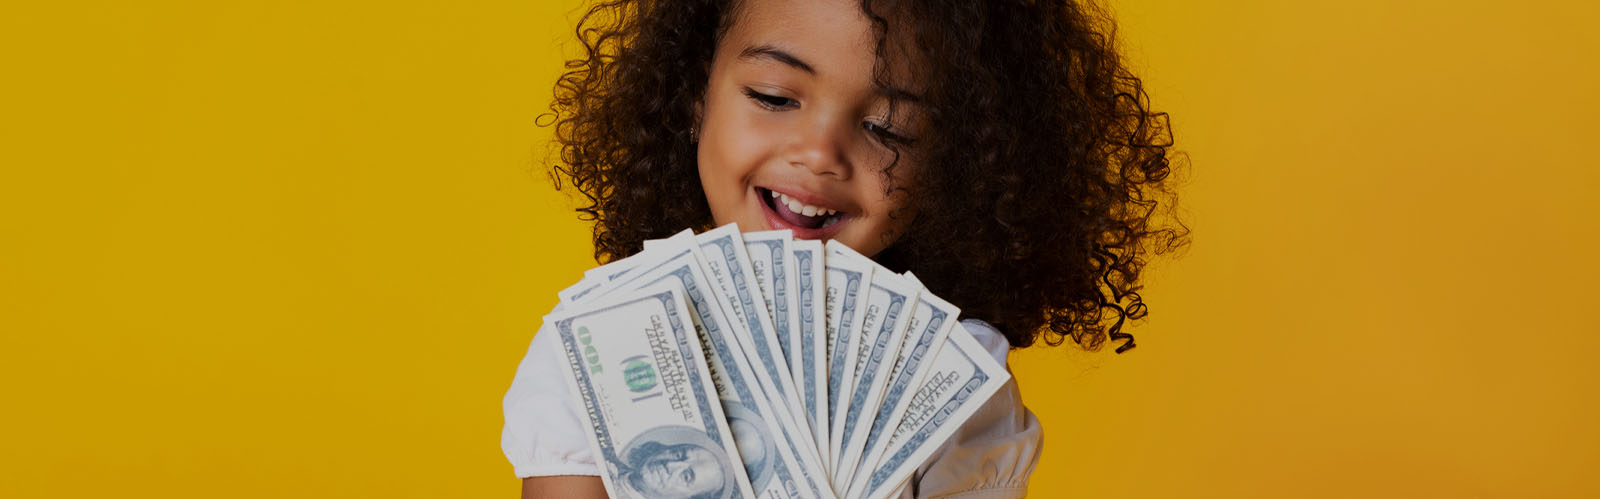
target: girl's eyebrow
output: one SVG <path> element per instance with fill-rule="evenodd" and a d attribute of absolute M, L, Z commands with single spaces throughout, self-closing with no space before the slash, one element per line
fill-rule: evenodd
<path fill-rule="evenodd" d="M 921 96 L 905 90 L 897 88 L 880 88 L 878 93 L 890 98 L 916 104 L 921 104 L 922 100 Z"/>
<path fill-rule="evenodd" d="M 739 55 L 739 59 L 757 59 L 764 58 L 773 60 L 801 70 L 811 75 L 816 75 L 816 70 L 809 64 L 787 52 L 768 44 L 745 48 Z"/>

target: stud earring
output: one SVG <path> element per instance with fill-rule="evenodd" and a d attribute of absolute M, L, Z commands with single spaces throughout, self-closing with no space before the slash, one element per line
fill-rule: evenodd
<path fill-rule="evenodd" d="M 691 143 L 697 143 L 698 141 L 697 132 L 697 128 L 692 125 L 689 130 L 690 140 L 691 138 Z"/>

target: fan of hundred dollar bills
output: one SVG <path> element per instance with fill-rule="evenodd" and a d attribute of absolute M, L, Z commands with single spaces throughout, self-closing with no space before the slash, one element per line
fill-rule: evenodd
<path fill-rule="evenodd" d="M 896 274 L 839 243 L 793 239 L 790 231 L 740 233 L 732 224 L 699 234 L 686 231 L 669 238 L 647 242 L 640 254 L 592 269 L 582 281 L 560 292 L 561 302 L 545 320 L 559 336 L 569 364 L 566 370 L 608 493 L 615 498 L 650 497 L 765 498 L 816 497 L 883 498 L 899 495 L 914 473 L 1010 376 L 956 321 L 960 310 L 928 292 L 911 274 Z"/>

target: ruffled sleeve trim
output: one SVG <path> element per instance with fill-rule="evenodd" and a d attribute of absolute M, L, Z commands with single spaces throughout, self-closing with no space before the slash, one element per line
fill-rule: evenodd
<path fill-rule="evenodd" d="M 503 401 L 505 422 L 502 432 L 502 450 L 518 477 L 569 475 L 599 475 L 600 471 L 586 436 L 586 428 L 571 402 L 572 394 L 561 370 L 565 364 L 554 331 L 542 327 L 534 338 Z"/>

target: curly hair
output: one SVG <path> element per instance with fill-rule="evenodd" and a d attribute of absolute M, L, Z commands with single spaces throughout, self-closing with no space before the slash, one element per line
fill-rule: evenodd
<path fill-rule="evenodd" d="M 1133 336 L 1122 329 L 1126 321 L 1147 316 L 1139 279 L 1150 257 L 1186 246 L 1190 232 L 1175 216 L 1174 173 L 1184 156 L 1174 151 L 1166 114 L 1150 110 L 1148 94 L 1117 52 L 1114 21 L 1098 6 L 1066 0 L 916 1 L 893 6 L 892 24 L 873 0 L 862 0 L 861 9 L 874 23 L 877 39 L 875 83 L 885 86 L 888 31 L 914 42 L 928 132 L 917 140 L 918 165 L 894 188 L 940 195 L 908 195 L 911 218 L 903 235 L 874 259 L 895 270 L 912 270 L 931 291 L 1002 330 L 1013 347 L 1027 347 L 1040 339 L 1057 346 L 1069 338 L 1087 350 L 1096 351 L 1108 340 L 1121 341 L 1117 354 L 1134 347 Z M 716 43 L 736 17 L 737 0 L 608 0 L 592 6 L 577 24 L 584 55 L 568 62 L 543 125 L 553 124 L 561 158 L 550 173 L 559 190 L 564 179 L 587 199 L 580 216 L 593 222 L 596 260 L 611 261 L 639 252 L 645 239 L 665 237 L 684 228 L 705 229 L 714 222 L 699 180 L 695 145 L 688 132 L 695 122 L 695 105 L 705 92 Z"/>

